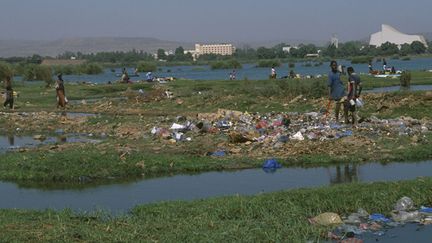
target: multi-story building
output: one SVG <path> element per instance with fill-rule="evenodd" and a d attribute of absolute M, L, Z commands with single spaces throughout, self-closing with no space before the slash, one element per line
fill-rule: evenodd
<path fill-rule="evenodd" d="M 233 55 L 235 48 L 232 44 L 195 44 L 195 51 L 196 55 L 212 54 L 223 55 Z"/>
<path fill-rule="evenodd" d="M 208 54 L 225 55 L 233 55 L 235 51 L 235 47 L 231 44 L 195 44 L 195 50 L 185 50 L 184 52 L 185 54 L 190 53 L 193 57 L 195 61 L 200 55 Z"/>

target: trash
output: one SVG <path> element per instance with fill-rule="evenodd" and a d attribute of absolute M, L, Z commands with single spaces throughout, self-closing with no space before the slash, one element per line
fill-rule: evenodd
<path fill-rule="evenodd" d="M 226 156 L 226 152 L 222 150 L 217 150 L 219 151 L 216 151 L 210 154 L 212 156 L 218 157 L 222 157 Z"/>
<path fill-rule="evenodd" d="M 265 161 L 262 166 L 263 169 L 278 169 L 282 167 L 277 161 L 276 159 L 269 159 Z"/>
<path fill-rule="evenodd" d="M 387 223 L 385 222 L 390 222 L 390 219 L 386 218 L 384 215 L 377 213 L 369 215 L 369 219 L 372 221 L 381 222 Z"/>
<path fill-rule="evenodd" d="M 330 212 L 326 212 L 326 213 L 319 214 L 319 215 L 309 220 L 313 224 L 323 225 L 322 226 L 338 225 L 343 223 L 339 215 L 335 213 Z"/>
<path fill-rule="evenodd" d="M 34 135 L 33 138 L 35 140 L 43 141 L 46 140 L 46 136 L 42 135 Z"/>
<path fill-rule="evenodd" d="M 301 132 L 300 131 L 298 132 L 292 136 L 290 136 L 290 139 L 294 140 L 303 141 L 304 139 L 304 138 Z"/>
<path fill-rule="evenodd" d="M 358 98 L 357 98 L 355 102 L 356 107 L 360 108 L 364 106 L 364 103 L 362 99 Z"/>
<path fill-rule="evenodd" d="M 171 127 L 170 126 L 170 130 L 182 130 L 186 128 L 186 126 L 180 124 L 174 123 L 173 123 Z"/>
<path fill-rule="evenodd" d="M 417 211 L 410 212 L 402 211 L 398 211 L 397 213 L 393 212 L 391 213 L 392 215 L 392 219 L 397 222 L 416 222 L 420 221 L 420 213 Z"/>
<path fill-rule="evenodd" d="M 411 198 L 405 196 L 403 197 L 397 201 L 394 207 L 395 210 L 398 211 L 406 211 L 410 210 L 414 208 L 414 204 Z"/>
<path fill-rule="evenodd" d="M 419 212 L 426 215 L 432 215 L 432 208 L 428 207 L 421 206 Z"/>

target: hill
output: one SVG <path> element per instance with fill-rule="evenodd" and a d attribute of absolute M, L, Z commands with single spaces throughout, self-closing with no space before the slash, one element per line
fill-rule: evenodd
<path fill-rule="evenodd" d="M 193 44 L 181 42 L 161 40 L 154 38 L 128 37 L 96 37 L 92 38 L 70 38 L 51 41 L 43 40 L 0 40 L 0 57 L 23 56 L 29 56 L 36 54 L 43 56 L 53 56 L 53 57 L 66 51 L 89 53 L 93 53 L 107 51 L 128 51 L 133 49 L 140 50 L 151 53 L 156 53 L 157 49 L 161 48 L 167 50 L 175 50 L 178 46 L 182 46 L 186 49 L 193 48 Z"/>

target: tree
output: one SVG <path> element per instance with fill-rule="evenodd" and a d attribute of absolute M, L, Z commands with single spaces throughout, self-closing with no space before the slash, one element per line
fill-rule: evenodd
<path fill-rule="evenodd" d="M 401 45 L 401 49 L 399 50 L 399 54 L 403 56 L 404 56 L 408 55 L 412 53 L 412 49 L 410 44 L 404 43 L 406 44 Z"/>
<path fill-rule="evenodd" d="M 268 48 L 264 47 L 259 47 L 257 50 L 257 55 L 258 59 L 272 59 L 276 57 L 276 54 L 273 49 Z"/>
<path fill-rule="evenodd" d="M 167 56 L 165 53 L 165 50 L 163 49 L 158 49 L 157 52 L 157 58 L 160 60 L 166 60 Z"/>
<path fill-rule="evenodd" d="M 424 44 L 419 41 L 415 41 L 411 43 L 411 48 L 413 52 L 413 53 L 418 54 L 422 54 L 426 52 L 426 48 Z"/>
<path fill-rule="evenodd" d="M 398 53 L 399 51 L 398 46 L 396 44 L 388 42 L 385 43 L 380 46 L 380 51 L 382 55 L 393 55 Z"/>
<path fill-rule="evenodd" d="M 180 47 L 176 48 L 175 53 L 176 56 L 184 55 L 184 48 L 182 46 L 178 46 Z"/>

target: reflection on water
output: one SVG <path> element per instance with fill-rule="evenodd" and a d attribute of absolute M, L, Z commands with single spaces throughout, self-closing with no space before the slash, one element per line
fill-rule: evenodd
<path fill-rule="evenodd" d="M 60 143 L 97 143 L 102 140 L 96 139 L 91 139 L 83 135 L 78 135 L 72 134 L 70 135 L 63 135 L 55 137 L 43 137 L 36 139 L 30 136 L 1 135 L 0 136 L 0 153 L 15 149 L 24 148 L 31 148 L 36 147 L 42 145 Z"/>
<path fill-rule="evenodd" d="M 356 164 L 347 164 L 342 166 L 339 165 L 335 167 L 337 168 L 333 168 L 335 172 L 334 174 L 331 174 L 330 180 L 330 184 L 337 184 L 346 183 L 357 182 L 358 180 L 358 165 Z"/>

